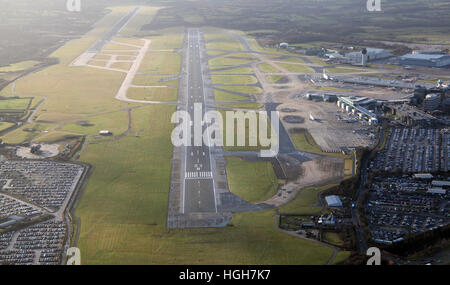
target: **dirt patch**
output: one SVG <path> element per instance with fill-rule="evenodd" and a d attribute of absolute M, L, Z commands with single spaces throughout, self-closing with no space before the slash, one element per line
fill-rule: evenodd
<path fill-rule="evenodd" d="M 57 144 L 40 144 L 40 151 L 37 153 L 31 153 L 31 148 L 36 145 L 32 145 L 31 147 L 18 147 L 16 151 L 16 155 L 22 158 L 34 159 L 38 159 L 54 157 L 58 155 L 59 153 L 59 145 Z"/>

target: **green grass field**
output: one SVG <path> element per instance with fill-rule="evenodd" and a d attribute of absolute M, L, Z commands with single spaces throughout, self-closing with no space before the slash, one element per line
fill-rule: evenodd
<path fill-rule="evenodd" d="M 213 84 L 254 84 L 258 82 L 258 81 L 255 76 L 245 75 L 211 75 L 211 80 Z"/>
<path fill-rule="evenodd" d="M 287 62 L 300 63 L 306 63 L 305 61 L 300 58 L 294 57 L 289 57 L 287 58 L 279 59 L 279 61 Z"/>
<path fill-rule="evenodd" d="M 303 215 L 305 214 L 316 215 L 321 211 L 321 207 L 315 205 L 318 203 L 318 199 L 317 195 L 321 192 L 335 185 L 326 185 L 321 187 L 310 187 L 304 188 L 299 191 L 294 199 L 288 203 L 280 207 L 280 213 L 285 214 L 299 214 Z"/>
<path fill-rule="evenodd" d="M 334 265 L 339 263 L 343 261 L 348 258 L 351 254 L 351 252 L 349 251 L 342 251 L 338 252 L 332 264 Z"/>
<path fill-rule="evenodd" d="M 343 158 L 349 158 L 349 156 L 341 153 L 331 153 L 323 152 L 317 144 L 311 134 L 307 131 L 302 131 L 304 132 L 299 132 L 291 133 L 290 136 L 293 143 L 297 149 L 297 150 L 309 152 L 319 154 Z"/>
<path fill-rule="evenodd" d="M 158 101 L 177 101 L 178 93 L 177 88 L 169 87 L 164 87 L 160 88 L 156 87 L 154 88 L 131 88 L 128 90 L 127 97 L 131 99 L 141 100 Z"/>
<path fill-rule="evenodd" d="M 352 73 L 361 72 L 365 72 L 365 70 L 361 69 L 355 69 L 343 68 L 338 67 L 334 68 L 328 68 L 324 69 L 325 72 L 334 73 Z"/>
<path fill-rule="evenodd" d="M 111 65 L 112 68 L 122 69 L 128 71 L 131 67 L 133 63 L 131 62 L 116 62 Z"/>
<path fill-rule="evenodd" d="M 324 237 L 323 239 L 329 243 L 340 247 L 343 246 L 344 243 L 339 236 L 340 235 L 334 232 L 326 232 L 324 233 Z"/>
<path fill-rule="evenodd" d="M 279 80 L 283 78 L 283 76 L 281 75 L 268 75 L 267 77 L 266 75 L 266 80 L 270 83 L 275 83 L 279 81 Z"/>
<path fill-rule="evenodd" d="M 64 131 L 81 135 L 97 136 L 100 130 L 108 130 L 114 134 L 114 135 L 118 135 L 125 132 L 127 130 L 128 120 L 128 111 L 118 111 L 116 112 L 109 113 L 98 115 L 90 116 L 82 119 L 89 124 L 86 126 L 82 126 L 76 122 L 70 123 L 64 126 L 61 130 Z"/>
<path fill-rule="evenodd" d="M 31 60 L 27 61 L 20 62 L 6 66 L 4 66 L 0 67 L 0 72 L 13 72 L 22 71 L 31 68 L 40 63 L 39 61 Z"/>
<path fill-rule="evenodd" d="M 54 143 L 69 139 L 80 137 L 80 135 L 74 133 L 62 131 L 52 131 L 54 132 L 47 133 L 38 137 L 35 141 L 42 143 Z"/>
<path fill-rule="evenodd" d="M 32 99 L 28 98 L 14 98 L 10 99 L 0 99 L 0 113 L 1 111 L 2 110 L 24 110 L 28 109 L 29 104 Z"/>
<path fill-rule="evenodd" d="M 6 122 L 0 122 L 0 131 L 1 131 L 5 130 L 15 125 L 14 123 Z"/>
<path fill-rule="evenodd" d="M 241 68 L 236 68 L 219 71 L 214 70 L 216 69 L 210 69 L 211 73 L 216 74 L 227 73 L 225 74 L 242 73 L 253 73 L 253 72 L 252 68 L 248 67 L 239 67 Z"/>
<path fill-rule="evenodd" d="M 211 68 L 218 68 L 232 66 L 241 65 L 250 63 L 254 62 L 251 60 L 238 58 L 224 57 L 217 57 L 208 61 Z"/>
<path fill-rule="evenodd" d="M 223 141 L 225 150 L 234 151 L 249 151 L 254 150 L 267 149 L 271 146 L 262 146 L 259 139 L 259 130 L 260 126 L 259 121 L 259 113 L 255 113 L 257 128 L 254 133 L 250 133 L 249 123 L 249 119 L 245 120 L 244 132 L 245 138 L 244 145 L 238 145 L 237 135 L 238 133 L 238 126 L 236 118 L 234 121 L 234 142 L 229 142 L 227 136 L 229 130 L 231 133 L 231 129 L 228 128 L 227 118 L 227 114 L 228 110 L 219 110 L 223 118 Z M 233 108 L 242 108 L 253 109 L 260 108 L 255 104 L 259 104 L 264 105 L 261 103 L 233 103 L 227 104 L 221 103 L 215 105 L 225 105 L 229 106 Z M 270 138 L 271 134 L 271 127 L 270 122 L 268 117 L 267 120 L 267 134 Z M 252 143 L 249 142 L 252 141 Z"/>
<path fill-rule="evenodd" d="M 270 64 L 266 63 L 261 63 L 260 65 L 259 63 L 257 67 L 263 72 L 266 73 L 278 73 L 282 72 Z"/>
<path fill-rule="evenodd" d="M 226 157 L 227 162 L 226 169 L 230 191 L 249 202 L 262 202 L 270 198 L 275 195 L 278 187 L 278 182 L 271 163 L 266 161 L 253 162 L 247 161 L 237 157 Z"/>
<path fill-rule="evenodd" d="M 182 44 L 184 35 L 184 28 L 180 27 L 173 27 L 154 31 L 155 35 L 154 36 L 146 37 L 152 41 L 151 46 L 151 50 L 169 50 L 178 49 L 182 48 Z M 146 33 L 143 30 L 142 33 Z"/>
<path fill-rule="evenodd" d="M 181 62 L 181 56 L 179 53 L 169 52 L 151 52 L 146 55 L 140 66 L 139 71 L 143 73 L 162 74 L 177 74 L 180 72 Z"/>
<path fill-rule="evenodd" d="M 217 103 L 216 106 L 223 107 L 233 108 L 240 109 L 260 109 L 264 107 L 264 105 L 263 103 L 253 102 L 244 102 L 242 103 Z"/>
<path fill-rule="evenodd" d="M 143 75 L 137 74 L 134 79 L 133 84 L 137 85 L 146 86 L 167 86 L 169 85 L 174 86 L 178 86 L 179 82 L 179 80 L 178 79 L 172 80 L 166 80 L 168 76 L 161 76 Z"/>
<path fill-rule="evenodd" d="M 82 53 L 116 22 L 126 14 L 132 7 L 111 8 L 111 12 L 95 25 L 87 35 L 69 42 L 50 56 L 60 58 L 60 63 L 23 78 L 16 83 L 16 93 L 42 98 L 46 96 L 46 102 L 37 114 L 39 123 L 27 124 L 17 130 L 6 135 L 7 142 L 23 142 L 33 138 L 44 141 L 54 141 L 76 135 L 95 135 L 99 129 L 107 128 L 120 135 L 128 126 L 128 117 L 125 108 L 132 106 L 141 106 L 132 110 L 131 132 L 123 136 L 105 140 L 90 141 L 79 160 L 93 166 L 93 170 L 76 211 L 81 220 L 81 234 L 77 245 L 82 252 L 81 264 L 325 264 L 333 253 L 329 248 L 289 236 L 277 230 L 274 225 L 275 210 L 234 214 L 231 222 L 226 228 L 214 228 L 171 230 L 166 229 L 172 153 L 173 149 L 170 137 L 173 126 L 170 122 L 170 117 L 175 110 L 175 106 L 129 104 L 116 100 L 115 95 L 125 77 L 122 73 L 85 67 L 69 67 L 70 63 Z M 151 35 L 153 49 L 167 49 L 181 44 L 179 30 L 174 29 L 172 34 Z M 175 60 L 158 58 L 148 64 L 158 66 L 158 72 L 175 64 Z M 74 123 L 83 119 L 94 125 L 89 127 L 82 127 Z M 262 189 L 270 189 L 271 182 L 261 183 Z M 246 86 L 244 90 L 260 92 L 260 89 Z M 24 128 L 34 128 L 35 132 L 24 132 Z M 124 34 L 134 34 L 132 28 Z M 142 23 L 129 22 L 138 27 Z M 41 131 L 54 129 L 48 133 Z"/>
<path fill-rule="evenodd" d="M 242 93 L 251 94 L 260 94 L 264 91 L 261 88 L 252 86 L 220 86 L 220 88 L 229 91 L 238 92 Z"/>
<path fill-rule="evenodd" d="M 216 102 L 217 101 L 232 101 L 243 100 L 247 100 L 248 98 L 243 96 L 232 94 L 218 90 L 214 90 L 214 94 Z"/>
<path fill-rule="evenodd" d="M 136 119 L 134 129 L 139 130 L 139 139 L 129 135 L 119 140 L 89 146 L 81 159 L 96 166 L 96 170 L 91 178 L 76 213 L 82 219 L 80 240 L 78 246 L 82 252 L 82 264 L 264 264 L 324 264 L 332 254 L 328 248 L 288 236 L 276 230 L 273 221 L 274 211 L 234 214 L 230 225 L 225 228 L 169 230 L 165 228 L 168 198 L 170 161 L 172 150 L 169 136 L 172 125 L 168 122 L 175 107 L 161 106 L 149 106 L 136 110 L 134 115 Z"/>
<path fill-rule="evenodd" d="M 278 63 L 279 66 L 284 68 L 290 72 L 303 73 L 314 73 L 314 70 L 311 68 L 305 65 L 296 64 L 282 63 Z"/>
<path fill-rule="evenodd" d="M 211 42 L 206 44 L 206 48 L 209 50 L 216 49 L 222 50 L 239 51 L 244 51 L 245 49 L 241 42 L 233 40 L 222 40 L 224 41 L 219 41 Z"/>

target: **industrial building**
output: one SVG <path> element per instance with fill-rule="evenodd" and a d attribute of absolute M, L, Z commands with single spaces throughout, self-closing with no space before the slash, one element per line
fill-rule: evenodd
<path fill-rule="evenodd" d="M 381 59 L 385 59 L 393 56 L 390 52 L 384 49 L 376 48 L 366 48 L 366 54 L 364 55 L 362 51 L 356 52 L 352 52 L 348 53 L 345 55 L 345 59 L 353 63 L 360 63 L 369 62 Z"/>
<path fill-rule="evenodd" d="M 360 119 L 364 119 L 368 120 L 369 124 L 377 124 L 378 120 L 376 115 L 367 109 L 371 108 L 375 108 L 377 101 L 373 99 L 364 97 L 359 97 L 353 96 L 347 97 L 341 96 L 343 97 L 338 97 L 337 106 L 348 112 L 352 112 L 353 114 L 358 115 Z"/>
<path fill-rule="evenodd" d="M 414 91 L 414 95 L 411 99 L 411 103 L 417 106 L 423 106 L 424 111 L 433 111 L 437 109 L 441 109 L 445 110 L 448 109 L 448 103 L 450 96 L 450 88 L 443 84 L 441 80 L 439 80 L 437 86 L 431 88 L 427 88 L 419 85 L 415 86 Z"/>
<path fill-rule="evenodd" d="M 383 110 L 385 113 L 389 113 L 393 115 L 398 117 L 401 123 L 405 124 L 407 126 L 431 126 L 437 122 L 437 118 L 418 109 L 406 104 L 392 103 L 383 103 Z"/>
<path fill-rule="evenodd" d="M 399 64 L 404 65 L 410 65 L 430 67 L 441 67 L 450 66 L 450 55 L 448 54 L 430 54 L 417 53 L 413 54 L 409 54 L 399 57 Z"/>
<path fill-rule="evenodd" d="M 441 99 L 441 95 L 439 94 L 427 94 L 423 102 L 424 110 L 427 111 L 432 111 L 438 109 L 438 108 L 440 105 Z"/>

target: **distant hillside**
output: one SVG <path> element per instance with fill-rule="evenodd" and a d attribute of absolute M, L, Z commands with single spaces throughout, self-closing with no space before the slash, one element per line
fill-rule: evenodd
<path fill-rule="evenodd" d="M 174 1 L 163 1 L 169 8 L 161 10 L 158 15 L 144 29 L 155 29 L 164 27 L 184 25 L 189 26 L 211 26 L 248 31 L 252 31 L 256 35 L 267 42 L 275 42 L 286 41 L 290 43 L 301 43 L 313 41 L 353 41 L 363 39 L 398 41 L 409 41 L 450 44 L 450 37 L 447 30 L 450 25 L 450 2 L 446 0 L 433 0 L 429 1 L 417 0 L 381 0 L 382 12 L 368 12 L 366 6 L 366 0 L 263 0 L 201 0 L 195 1 L 178 0 Z"/>

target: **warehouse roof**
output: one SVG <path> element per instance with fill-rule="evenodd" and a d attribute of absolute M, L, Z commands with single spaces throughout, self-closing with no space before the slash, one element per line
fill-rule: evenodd
<path fill-rule="evenodd" d="M 450 57 L 450 55 L 444 54 L 421 54 L 418 53 L 414 54 L 407 54 L 400 57 L 402 59 L 410 59 L 427 60 L 438 60 L 446 57 Z"/>

